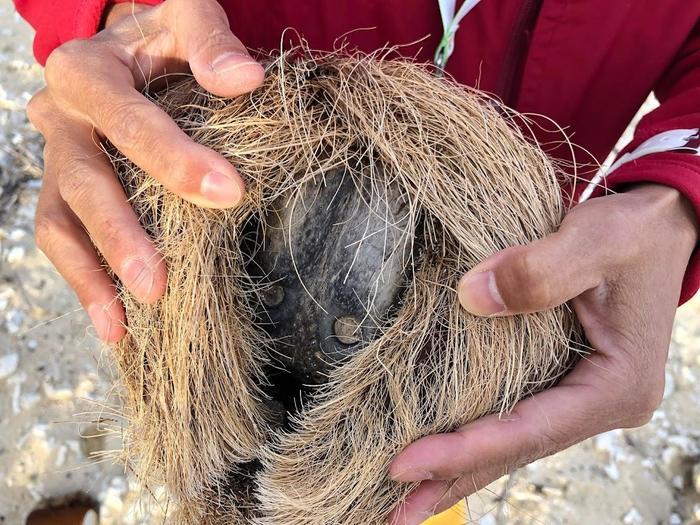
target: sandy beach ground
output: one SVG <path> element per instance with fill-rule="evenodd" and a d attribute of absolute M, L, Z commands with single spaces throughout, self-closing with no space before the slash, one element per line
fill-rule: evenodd
<path fill-rule="evenodd" d="M 159 523 L 163 511 L 108 454 L 95 456 L 94 451 L 119 450 L 119 423 L 111 395 L 113 384 L 108 352 L 99 345 L 75 296 L 33 242 L 33 218 L 40 182 L 42 142 L 26 120 L 24 108 L 32 93 L 42 86 L 42 71 L 31 58 L 31 29 L 15 14 L 10 0 L 0 0 L 0 524 L 22 524 L 30 510 L 52 499 L 83 492 L 99 504 L 102 525 Z M 665 399 L 649 424 L 639 429 L 606 433 L 554 456 L 537 462 L 497 482 L 469 500 L 468 522 L 484 525 L 507 524 L 665 524 L 674 525 L 700 522 L 700 302 L 697 298 L 679 310 L 669 357 Z M 106 436 L 98 423 L 117 431 Z"/>

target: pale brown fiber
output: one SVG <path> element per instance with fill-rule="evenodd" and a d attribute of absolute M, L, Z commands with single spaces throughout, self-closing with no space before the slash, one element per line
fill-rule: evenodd
<path fill-rule="evenodd" d="M 408 444 L 427 434 L 448 431 L 486 414 L 509 410 L 517 400 L 553 384 L 572 364 L 582 341 L 576 318 L 566 305 L 541 313 L 504 318 L 476 318 L 459 307 L 454 289 L 461 274 L 500 249 L 538 239 L 556 230 L 565 211 L 559 183 L 560 173 L 547 156 L 512 123 L 517 117 L 480 93 L 432 75 L 426 67 L 377 55 L 313 54 L 299 49 L 268 59 L 265 84 L 250 95 L 233 100 L 216 98 L 188 79 L 153 97 L 191 137 L 223 154 L 243 175 L 248 190 L 243 206 L 229 210 L 205 210 L 176 197 L 114 151 L 113 162 L 142 224 L 156 241 L 170 271 L 166 296 L 155 305 L 140 304 L 122 289 L 128 320 L 128 336 L 113 350 L 123 387 L 123 409 L 127 422 L 124 458 L 149 488 L 164 484 L 172 500 L 173 520 L 183 524 L 245 523 L 285 525 L 381 524 L 392 507 L 414 487 L 391 481 L 386 474 L 391 459 Z M 246 273 L 240 236 L 250 216 L 260 217 L 273 201 L 341 166 L 359 182 L 368 177 L 378 196 L 387 184 L 398 185 L 408 202 L 406 227 L 415 232 L 412 268 L 400 308 L 386 321 L 379 337 L 334 370 L 297 416 L 293 431 L 273 429 L 265 400 L 263 371 L 271 342 L 252 322 L 258 289 Z"/>

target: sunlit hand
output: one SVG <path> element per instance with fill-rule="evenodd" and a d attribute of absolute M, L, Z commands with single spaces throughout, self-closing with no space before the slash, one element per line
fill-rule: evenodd
<path fill-rule="evenodd" d="M 477 315 L 510 315 L 541 310 L 570 301 L 594 350 L 552 389 L 519 402 L 509 414 L 488 416 L 464 426 L 452 433 L 430 436 L 413 443 L 396 457 L 389 472 L 396 481 L 421 481 L 419 487 L 392 514 L 390 523 L 411 525 L 419 523 L 516 468 L 566 448 L 589 437 L 616 428 L 628 428 L 646 424 L 663 397 L 664 372 L 674 316 L 685 269 L 697 241 L 697 224 L 690 207 L 676 190 L 660 186 L 639 186 L 624 193 L 593 199 L 573 208 L 557 233 L 530 245 L 510 248 L 492 256 L 465 275 L 459 285 L 459 298 L 464 308 Z"/>
<path fill-rule="evenodd" d="M 263 70 L 231 32 L 225 12 L 215 0 L 168 0 L 154 8 L 125 4 L 114 7 L 107 20 L 107 28 L 88 40 L 73 40 L 57 48 L 48 58 L 45 73 L 47 87 L 35 95 L 27 109 L 29 118 L 46 139 L 44 180 L 36 214 L 36 238 L 39 245 L 77 294 L 89 314 L 100 339 L 114 342 L 124 335 L 124 307 L 116 300 L 114 283 L 102 267 L 90 238 L 119 278 L 140 301 L 155 302 L 164 292 L 167 279 L 165 265 L 135 216 L 106 156 L 100 151 L 99 142 L 106 137 L 133 162 L 178 195 L 198 205 L 215 208 L 235 207 L 245 190 L 236 169 L 219 154 L 190 140 L 171 118 L 140 93 L 141 88 L 167 74 L 190 71 L 204 88 L 218 95 L 233 97 L 253 90 L 262 83 Z"/>

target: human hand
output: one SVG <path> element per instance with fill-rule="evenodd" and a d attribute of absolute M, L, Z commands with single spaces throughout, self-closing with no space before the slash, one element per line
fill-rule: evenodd
<path fill-rule="evenodd" d="M 26 110 L 31 121 L 46 139 L 44 179 L 36 214 L 36 242 L 76 292 L 101 339 L 113 343 L 125 335 L 123 306 L 116 298 L 115 287 L 93 248 L 92 240 L 111 268 L 138 300 L 153 303 L 164 293 L 167 280 L 165 264 L 139 223 L 108 160 L 100 148 L 100 141 L 106 138 L 143 170 L 181 197 L 202 207 L 223 208 L 237 205 L 245 189 L 236 169 L 221 155 L 192 141 L 167 114 L 144 97 L 139 91 L 167 74 L 191 72 L 202 87 L 217 95 L 233 97 L 253 90 L 263 82 L 263 67 L 252 59 L 241 42 L 231 33 L 225 12 L 215 0 L 168 0 L 155 7 L 120 4 L 109 13 L 106 28 L 89 40 L 73 40 L 59 47 L 49 57 L 45 69 L 46 87 L 33 97 Z"/>
<path fill-rule="evenodd" d="M 391 515 L 390 524 L 415 525 L 513 470 L 607 430 L 640 426 L 648 422 L 663 396 L 667 351 L 684 272 L 697 241 L 697 224 L 690 206 L 676 190 L 658 185 L 642 185 L 620 194 L 593 199 L 571 209 L 557 233 L 529 245 L 509 248 L 483 261 L 461 279 L 458 290 L 461 304 L 475 315 L 511 315 L 546 309 L 570 301 L 594 350 L 554 387 L 517 403 L 512 412 L 501 416 L 494 414 L 468 424 L 451 433 L 425 437 L 409 446 L 394 459 L 389 472 L 394 480 L 422 482 Z"/>

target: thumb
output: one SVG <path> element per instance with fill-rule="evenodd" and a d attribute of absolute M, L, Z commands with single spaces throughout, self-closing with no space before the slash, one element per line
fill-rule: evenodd
<path fill-rule="evenodd" d="M 599 242 L 600 232 L 593 236 L 584 228 L 563 226 L 559 231 L 543 239 L 524 246 L 515 246 L 497 253 L 475 267 L 462 277 L 458 286 L 459 300 L 464 308 L 475 315 L 488 316 L 498 316 L 539 311 L 558 306 L 600 284 L 607 258 L 605 242 Z M 591 236 L 598 241 L 592 243 Z"/>
<path fill-rule="evenodd" d="M 216 95 L 227 97 L 233 97 L 252 91 L 261 85 L 264 77 L 264 70 L 260 63 L 254 60 L 239 39 L 231 32 L 227 16 L 224 10 L 216 0 L 170 0 L 171 11 L 169 12 L 177 41 L 178 56 L 189 63 L 191 71 L 199 84 L 207 90 Z"/>

